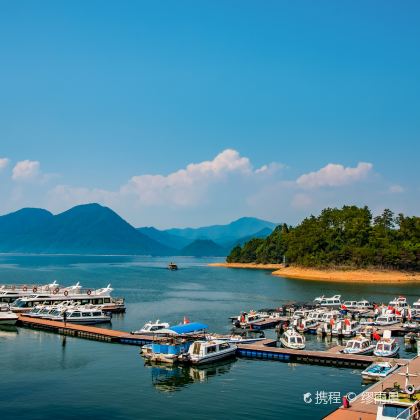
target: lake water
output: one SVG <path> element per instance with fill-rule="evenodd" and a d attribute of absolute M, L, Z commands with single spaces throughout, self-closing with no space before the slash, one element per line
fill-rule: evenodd
<path fill-rule="evenodd" d="M 315 392 L 358 393 L 363 389 L 359 370 L 256 360 L 239 359 L 212 365 L 206 368 L 170 368 L 145 366 L 138 347 L 90 341 L 22 328 L 12 330 L 0 329 L 0 419 L 81 419 L 90 418 L 123 419 L 238 419 L 246 416 L 255 419 L 293 418 L 298 419 L 321 418 L 337 407 L 339 403 L 317 404 Z M 360 298 L 385 302 L 400 294 L 406 295 L 410 302 L 419 298 L 419 290 L 413 285 L 380 286 L 368 285 L 348 285 L 285 279 L 271 276 L 269 272 L 253 270 L 237 270 L 207 267 L 209 260 L 176 258 L 181 269 L 173 273 L 166 269 L 167 259 L 138 257 L 46 256 L 16 256 L 0 255 L 0 283 L 48 283 L 56 280 L 65 286 L 79 282 L 84 286 L 95 288 L 112 284 L 114 296 L 125 296 L 127 304 L 127 314 L 113 316 L 112 328 L 129 331 L 140 328 L 146 321 L 158 318 L 174 325 L 187 316 L 192 321 L 200 321 L 209 325 L 209 331 L 226 332 L 230 329 L 229 317 L 243 310 L 276 307 L 290 300 L 307 301 L 321 294 L 329 295 L 342 294 L 345 299 Z M 308 336 L 308 348 L 323 348 L 336 344 Z M 303 393 L 312 393 L 312 403 L 303 402 Z M 413 353 L 402 351 L 401 357 L 413 357 Z M 269 330 L 267 336 L 275 336 Z"/>

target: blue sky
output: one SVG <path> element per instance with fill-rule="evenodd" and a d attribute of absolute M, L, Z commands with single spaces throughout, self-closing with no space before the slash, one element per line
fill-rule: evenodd
<path fill-rule="evenodd" d="M 222 223 L 246 214 L 292 223 L 328 205 L 367 204 L 376 212 L 386 207 L 412 214 L 420 214 L 419 158 L 420 154 L 420 27 L 418 23 L 420 4 L 416 1 L 364 1 L 344 2 L 322 1 L 225 1 L 97 1 L 48 2 L 22 1 L 0 3 L 0 160 L 0 213 L 26 206 L 46 207 L 56 213 L 81 202 L 97 201 L 110 206 L 135 225 L 178 226 Z M 191 162 L 197 166 L 183 171 Z"/>

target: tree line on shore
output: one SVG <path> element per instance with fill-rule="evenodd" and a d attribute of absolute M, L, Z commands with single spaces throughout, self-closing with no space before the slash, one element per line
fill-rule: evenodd
<path fill-rule="evenodd" d="M 280 225 L 265 239 L 257 238 L 252 239 L 241 246 L 234 247 L 227 258 L 227 262 L 252 263 L 281 263 L 285 261 L 290 264 L 306 267 L 378 268 L 420 271 L 420 217 L 409 217 L 402 214 L 395 215 L 391 210 L 385 209 L 381 215 L 374 217 L 368 207 L 346 206 L 342 208 L 325 208 L 319 216 L 310 216 L 296 226 Z"/>

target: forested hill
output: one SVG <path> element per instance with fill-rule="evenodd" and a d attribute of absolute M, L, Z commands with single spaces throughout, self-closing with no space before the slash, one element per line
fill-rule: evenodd
<path fill-rule="evenodd" d="M 249 241 L 242 246 L 235 246 L 227 258 L 227 262 L 236 262 L 281 263 L 285 255 L 287 263 L 309 267 L 342 267 L 357 268 L 374 267 L 420 271 L 420 217 L 407 217 L 402 214 L 396 216 L 387 208 L 381 215 L 374 218 L 368 207 L 345 206 L 341 209 L 331 208 L 324 209 L 318 217 L 310 216 L 294 227 L 285 225 L 279 226 L 265 239 L 256 238 Z"/>

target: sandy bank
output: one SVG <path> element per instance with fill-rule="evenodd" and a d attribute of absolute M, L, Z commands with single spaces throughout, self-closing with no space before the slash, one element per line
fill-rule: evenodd
<path fill-rule="evenodd" d="M 247 264 L 243 263 L 214 263 L 208 265 L 212 266 L 232 268 L 255 269 L 260 269 L 271 270 L 273 275 L 290 278 L 318 281 L 348 282 L 351 283 L 357 282 L 388 283 L 411 283 L 420 282 L 420 273 L 415 273 L 399 271 L 375 270 L 324 270 L 308 268 L 294 267 L 283 267 L 282 264 L 255 264 L 251 263 Z"/>

